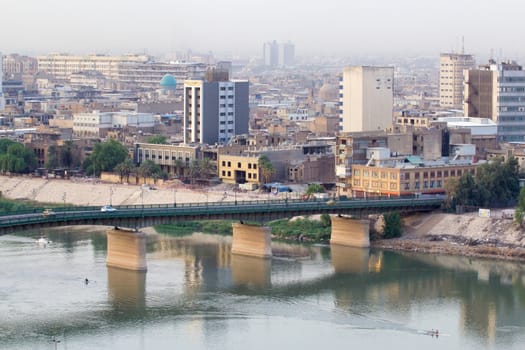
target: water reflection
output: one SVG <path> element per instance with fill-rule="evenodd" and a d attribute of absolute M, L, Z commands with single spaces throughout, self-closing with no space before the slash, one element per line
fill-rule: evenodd
<path fill-rule="evenodd" d="M 0 237 L 0 265 L 9 266 L 0 282 L 0 336 L 15 344 L 23 338 L 19 333 L 34 334 L 35 342 L 61 333 L 97 335 L 97 331 L 106 327 L 117 334 L 139 323 L 147 330 L 168 325 L 164 335 L 169 338 L 173 327 L 186 334 L 190 328 L 196 337 L 203 336 L 213 344 L 219 338 L 225 341 L 224 347 L 236 347 L 227 339 L 237 339 L 242 332 L 250 332 L 253 337 L 270 336 L 259 320 L 283 321 L 283 334 L 294 330 L 290 327 L 298 320 L 306 320 L 316 326 L 330 325 L 328 332 L 350 326 L 353 331 L 342 334 L 351 340 L 361 328 L 380 338 L 387 330 L 397 335 L 416 334 L 419 329 L 439 328 L 445 334 L 438 340 L 455 339 L 451 349 L 489 347 L 498 349 L 519 348 L 520 341 L 525 341 L 525 265 L 517 263 L 459 257 L 404 253 L 333 246 L 314 246 L 278 243 L 271 244 L 275 255 L 272 259 L 261 259 L 231 254 L 231 241 L 229 237 L 201 235 L 177 238 L 154 235 L 148 237 L 148 263 L 150 267 L 147 273 L 105 267 L 103 234 L 64 232 L 47 235 L 56 243 L 45 249 L 39 249 L 28 237 Z M 85 286 L 80 278 L 86 276 L 99 281 Z M 191 347 L 191 343 L 179 339 L 181 347 Z M 38 278 L 38 293 L 34 293 L 34 278 Z M 37 276 L 33 273 L 36 264 L 41 267 Z M 390 345 L 387 340 L 382 347 Z"/>
<path fill-rule="evenodd" d="M 145 309 L 146 303 L 146 271 L 139 271 L 127 270 L 114 267 L 107 267 L 108 291 L 108 299 L 111 306 L 116 310 L 141 311 Z"/>
<path fill-rule="evenodd" d="M 331 253 L 331 261 L 336 273 L 342 274 L 351 273 L 367 273 L 369 270 L 369 266 L 370 250 L 366 248 L 358 248 L 332 244 L 330 247 Z"/>
<path fill-rule="evenodd" d="M 231 254 L 231 269 L 233 284 L 236 286 L 244 286 L 252 288 L 259 288 L 263 289 L 271 287 L 271 276 L 272 260 L 246 256 L 235 254 Z"/>

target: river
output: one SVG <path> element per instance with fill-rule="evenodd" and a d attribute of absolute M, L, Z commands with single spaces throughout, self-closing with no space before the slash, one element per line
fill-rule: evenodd
<path fill-rule="evenodd" d="M 50 244 L 36 243 L 40 233 L 30 232 L 0 236 L 0 344 L 2 349 L 280 349 L 364 348 L 368 350 L 401 349 L 524 349 L 525 340 L 525 265 L 519 263 L 456 257 L 325 246 L 293 245 L 273 242 L 274 258 L 267 260 L 231 255 L 231 237 L 200 234 L 181 237 L 149 235 L 147 246 L 148 271 L 144 273 L 105 267 L 106 241 L 104 231 L 73 228 L 45 232 Z M 431 331 L 439 329 L 437 336 Z"/>

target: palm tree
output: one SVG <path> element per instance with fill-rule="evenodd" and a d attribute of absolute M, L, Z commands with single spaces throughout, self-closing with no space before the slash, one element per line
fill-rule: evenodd
<path fill-rule="evenodd" d="M 271 181 L 272 177 L 275 175 L 276 171 L 275 167 L 272 164 L 269 159 L 266 155 L 263 155 L 259 157 L 259 167 L 263 181 L 263 183 L 267 183 Z"/>
<path fill-rule="evenodd" d="M 126 182 L 130 183 L 129 182 L 129 178 L 130 174 L 134 171 L 135 167 L 131 159 L 127 158 L 124 162 L 117 164 L 117 165 L 114 170 L 118 173 L 119 173 L 120 179 L 121 184 L 123 179 L 125 176 L 126 178 Z"/>
<path fill-rule="evenodd" d="M 185 167 L 185 163 L 180 159 L 176 159 L 174 163 L 175 173 L 175 175 L 182 176 L 183 174 L 183 168 Z"/>
<path fill-rule="evenodd" d="M 201 171 L 200 167 L 200 163 L 198 160 L 194 159 L 190 164 L 189 169 L 189 174 L 191 181 L 192 184 L 194 184 L 195 180 L 199 175 Z"/>
<path fill-rule="evenodd" d="M 199 163 L 200 173 L 202 177 L 207 178 L 213 177 L 216 173 L 216 169 L 215 165 L 211 162 L 209 158 L 203 158 Z"/>

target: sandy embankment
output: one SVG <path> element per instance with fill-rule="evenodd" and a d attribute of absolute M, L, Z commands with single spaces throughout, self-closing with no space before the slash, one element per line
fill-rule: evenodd
<path fill-rule="evenodd" d="M 64 203 L 77 205 L 100 206 L 108 204 L 119 205 L 164 204 L 172 204 L 175 200 L 177 203 L 230 201 L 239 200 L 267 199 L 265 195 L 257 193 L 235 193 L 225 184 L 206 189 L 188 189 L 179 182 L 168 182 L 154 190 L 144 189 L 140 186 L 132 185 L 103 183 L 89 179 L 73 179 L 69 180 L 59 179 L 47 179 L 27 177 L 14 177 L 0 176 L 0 190 L 3 196 L 11 199 L 32 200 L 47 203 Z"/>
<path fill-rule="evenodd" d="M 389 249 L 448 254 L 521 260 L 525 260 L 525 238 L 524 231 L 511 219 L 505 218 L 501 215 L 501 211 L 492 211 L 490 218 L 479 217 L 477 212 L 459 215 L 439 213 L 411 215 L 403 220 L 405 234 L 401 238 L 388 240 L 373 241 L 373 246 Z"/>

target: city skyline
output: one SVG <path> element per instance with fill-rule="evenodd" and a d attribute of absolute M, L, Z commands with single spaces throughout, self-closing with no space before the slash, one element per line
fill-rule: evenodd
<path fill-rule="evenodd" d="M 48 0 L 21 0 L 10 4 L 0 24 L 0 30 L 4 33 L 0 51 L 5 54 L 16 53 L 33 55 L 54 52 L 67 52 L 77 54 L 99 53 L 112 54 L 144 52 L 155 56 L 190 50 L 235 56 L 262 56 L 263 43 L 272 40 L 294 42 L 298 56 L 319 55 L 385 54 L 432 55 L 441 52 L 466 52 L 478 55 L 513 59 L 525 55 L 525 49 L 517 48 L 515 44 L 520 38 L 520 15 L 525 5 L 515 0 L 502 0 L 497 7 L 507 9 L 504 16 L 494 16 L 494 2 L 469 0 L 462 2 L 447 0 L 430 3 L 413 0 L 399 0 L 393 3 L 385 0 L 351 3 L 340 0 L 328 0 L 321 3 L 295 2 L 287 3 L 269 0 L 262 6 L 249 6 L 238 0 L 227 0 L 220 2 L 204 0 L 197 7 L 188 3 L 174 3 L 167 0 L 151 0 L 145 3 L 134 0 L 90 1 L 88 6 L 78 1 Z"/>

